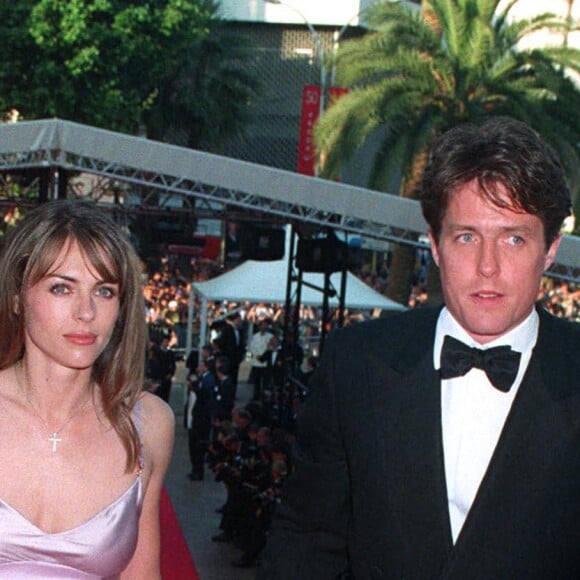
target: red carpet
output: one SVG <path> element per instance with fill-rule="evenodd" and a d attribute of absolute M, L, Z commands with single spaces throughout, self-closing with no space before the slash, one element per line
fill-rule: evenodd
<path fill-rule="evenodd" d="M 163 580 L 200 580 L 180 525 L 175 512 L 165 488 L 163 488 L 160 500 L 161 557 L 161 572 Z"/>

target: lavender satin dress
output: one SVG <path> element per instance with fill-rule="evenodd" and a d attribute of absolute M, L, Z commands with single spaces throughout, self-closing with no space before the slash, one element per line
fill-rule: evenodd
<path fill-rule="evenodd" d="M 80 526 L 60 533 L 47 533 L 38 528 L 10 506 L 0 499 L 0 579 L 5 580 L 35 580 L 56 579 L 61 580 L 116 579 L 131 560 L 137 544 L 139 519 L 142 502 L 142 483 L 140 474 L 129 489 L 115 501 Z"/>
<path fill-rule="evenodd" d="M 8 504 L 0 499 L 0 580 L 94 580 L 98 579 L 117 580 L 130 561 L 137 546 L 139 521 L 143 500 L 142 470 L 143 466 L 143 452 L 142 447 L 139 462 L 139 472 L 134 482 L 119 498 L 79 526 L 62 532 L 48 533 L 41 530 Z M 137 429 L 140 435 L 139 402 L 134 409 L 134 418 Z"/>

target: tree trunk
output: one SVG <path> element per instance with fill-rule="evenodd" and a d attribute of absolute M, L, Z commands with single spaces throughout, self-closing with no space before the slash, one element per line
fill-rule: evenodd
<path fill-rule="evenodd" d="M 386 294 L 388 298 L 406 306 L 409 300 L 415 264 L 416 248 L 409 245 L 397 244 L 393 247 L 391 264 L 387 280 Z"/>
<path fill-rule="evenodd" d="M 391 265 L 387 281 L 386 296 L 406 306 L 408 304 L 415 270 L 416 254 L 416 247 L 404 244 L 396 244 L 393 249 Z M 428 151 L 426 149 L 416 154 L 401 185 L 401 196 L 411 199 L 418 199 L 420 185 L 423 172 L 427 162 Z"/>

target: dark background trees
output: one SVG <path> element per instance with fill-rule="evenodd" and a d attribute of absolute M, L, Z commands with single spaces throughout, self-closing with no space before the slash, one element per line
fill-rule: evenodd
<path fill-rule="evenodd" d="M 146 136 L 187 146 L 218 149 L 225 139 L 242 131 L 258 86 L 257 80 L 250 75 L 239 73 L 236 64 L 248 57 L 242 37 L 231 37 L 219 42 L 219 29 L 222 25 L 216 0 L 151 0 L 145 3 L 137 0 L 21 0 L 0 5 L 0 35 L 3 39 L 4 50 L 0 64 L 0 111 L 5 116 L 15 109 L 24 120 L 56 117 L 113 130 Z"/>
<path fill-rule="evenodd" d="M 250 57 L 244 36 L 221 33 L 227 25 L 219 16 L 219 3 L 215 0 L 41 0 L 20 0 L 14 3 L 0 2 L 0 36 L 3 50 L 0 62 L 0 120 L 33 120 L 53 117 L 206 151 L 220 152 L 229 139 L 241 135 L 252 113 L 260 83 L 244 64 Z M 12 198 L 34 181 L 37 175 L 11 176 L 1 187 Z M 141 238 L 157 226 L 158 218 L 152 214 L 136 217 L 135 227 Z M 195 220 L 192 216 L 183 230 L 191 234 L 195 229 Z M 0 223 L 0 235 L 10 223 Z M 180 225 L 179 218 L 172 215 L 171 220 Z"/>

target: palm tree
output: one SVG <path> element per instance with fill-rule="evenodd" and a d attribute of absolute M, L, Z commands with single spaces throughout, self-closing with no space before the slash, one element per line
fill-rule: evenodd
<path fill-rule="evenodd" d="M 574 187 L 578 190 L 580 159 L 580 92 L 567 75 L 569 71 L 578 72 L 580 67 L 580 51 L 565 45 L 523 49 L 521 42 L 527 35 L 540 31 L 565 33 L 570 27 L 570 20 L 546 13 L 522 21 L 510 21 L 509 14 L 517 0 L 511 0 L 505 9 L 498 11 L 499 0 L 423 0 L 421 11 L 411 9 L 404 2 L 381 0 L 369 9 L 367 19 L 370 31 L 363 37 L 346 42 L 338 53 L 336 62 L 339 79 L 352 90 L 328 109 L 318 122 L 316 136 L 322 160 L 321 176 L 335 178 L 370 136 L 380 133 L 380 145 L 375 152 L 368 187 L 387 192 L 397 174 L 401 175 L 400 195 L 416 198 L 430 143 L 435 137 L 460 122 L 477 120 L 488 115 L 509 115 L 529 123 L 556 149 L 568 171 Z M 414 253 L 413 248 L 396 246 L 386 294 L 405 304 L 408 300 Z"/>

